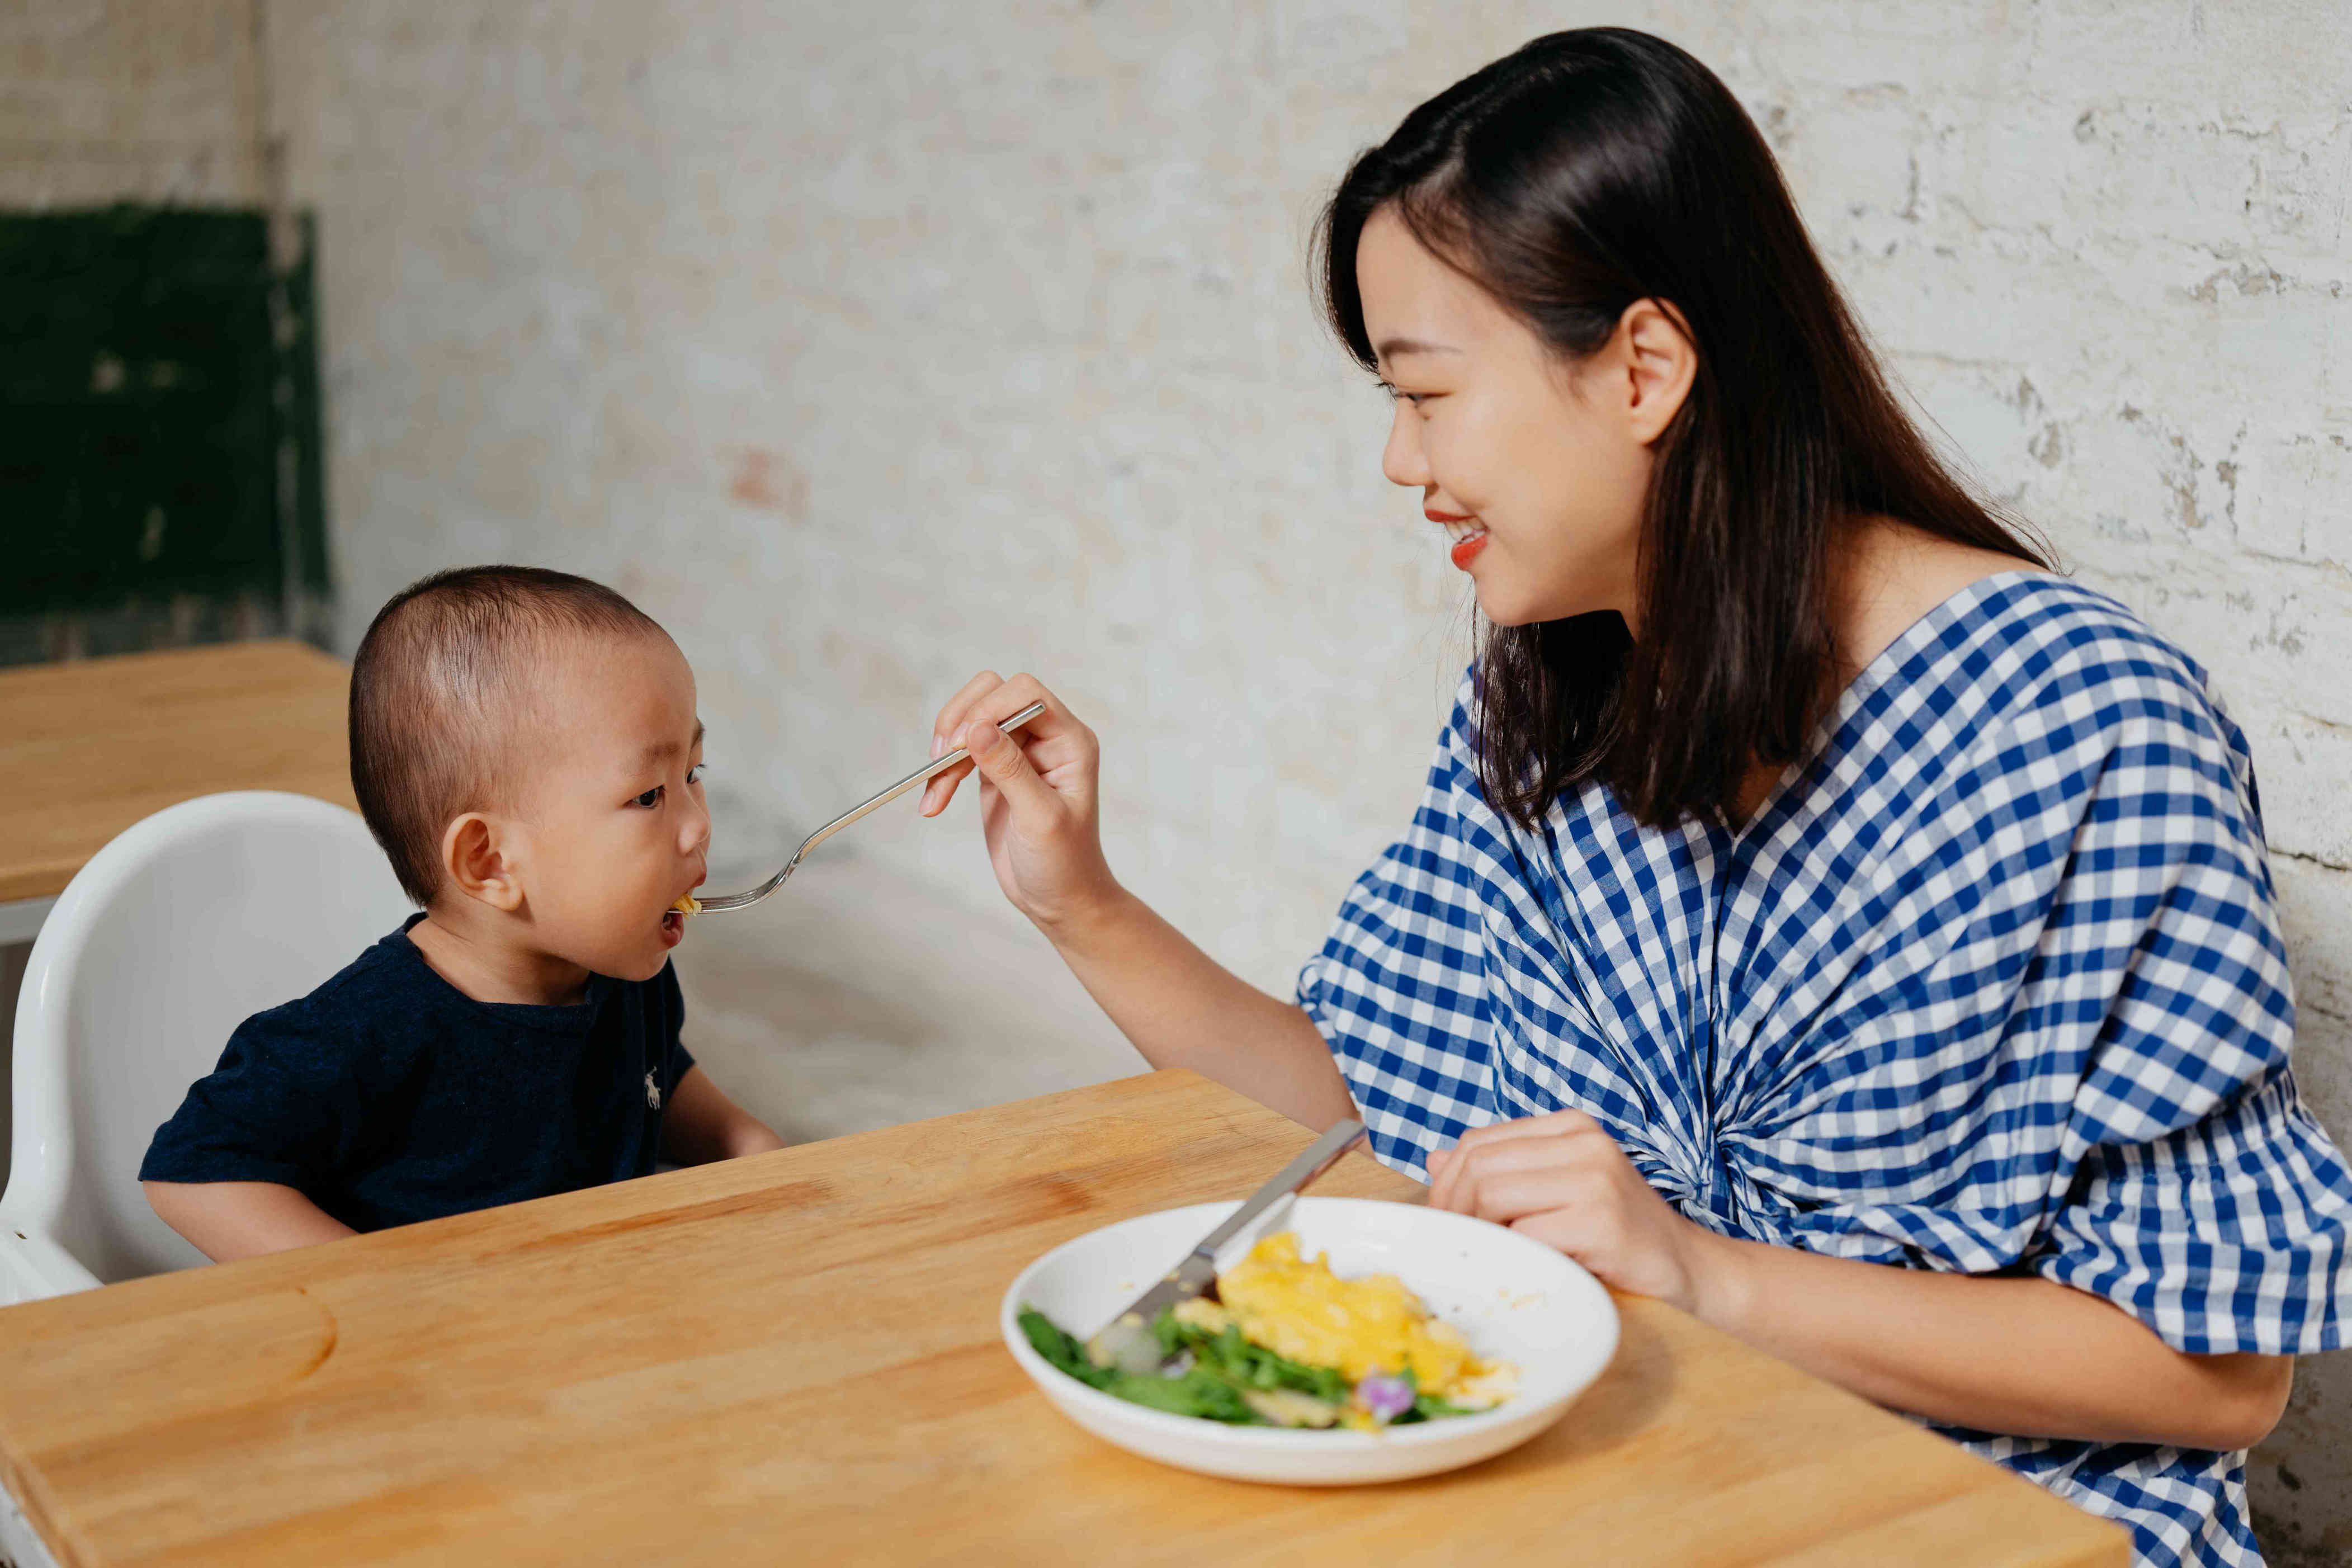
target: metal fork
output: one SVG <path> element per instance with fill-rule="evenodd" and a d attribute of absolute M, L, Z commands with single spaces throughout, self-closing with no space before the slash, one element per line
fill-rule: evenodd
<path fill-rule="evenodd" d="M 746 892 L 698 899 L 700 912 L 730 911 L 752 906 L 776 891 L 800 865 L 809 851 L 832 835 L 912 789 L 968 759 L 968 749 L 959 747 L 932 761 L 807 836 L 783 868 L 756 889 Z M 1046 705 L 1038 701 L 999 722 L 998 728 L 1008 735 L 1043 713 Z"/>

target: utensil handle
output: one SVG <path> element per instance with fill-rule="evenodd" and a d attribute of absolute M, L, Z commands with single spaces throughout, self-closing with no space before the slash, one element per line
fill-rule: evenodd
<path fill-rule="evenodd" d="M 969 748 L 958 747 L 941 756 L 892 787 L 894 792 L 930 779 L 967 759 Z M 1008 735 L 1044 713 L 1046 705 L 1041 701 L 1032 704 L 998 723 L 997 728 Z"/>
<path fill-rule="evenodd" d="M 794 862 L 828 837 L 904 795 L 907 791 L 968 760 L 968 748 L 958 747 L 924 765 L 810 835 L 794 856 Z M 1041 700 L 998 722 L 999 731 L 1009 734 L 1044 713 L 1046 706 Z"/>
<path fill-rule="evenodd" d="M 775 891 L 796 869 L 809 851 L 828 837 L 914 787 L 968 759 L 968 750 L 959 747 L 923 766 L 804 837 L 785 866 L 758 888 L 745 892 L 710 897 L 699 900 L 704 912 L 730 911 L 751 907 Z M 1034 703 L 997 723 L 999 730 L 1008 734 L 1034 720 L 1046 710 L 1043 701 Z"/>
<path fill-rule="evenodd" d="M 1327 1130 L 1317 1141 L 1259 1189 L 1226 1220 L 1202 1239 L 1193 1250 L 1213 1260 L 1219 1249 L 1275 1204 L 1315 1181 L 1365 1135 L 1366 1128 L 1360 1121 L 1345 1118 Z"/>

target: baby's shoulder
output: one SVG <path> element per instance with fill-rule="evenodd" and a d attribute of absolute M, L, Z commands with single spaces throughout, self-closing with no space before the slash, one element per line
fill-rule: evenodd
<path fill-rule="evenodd" d="M 417 984 L 397 947 L 406 945 L 404 937 L 396 935 L 374 944 L 305 995 L 254 1014 L 240 1024 L 230 1042 L 231 1054 L 267 1059 L 278 1071 L 307 1077 L 341 1077 L 364 1065 L 381 1067 L 414 1056 L 430 1029 L 429 1009 L 420 1008 Z"/>

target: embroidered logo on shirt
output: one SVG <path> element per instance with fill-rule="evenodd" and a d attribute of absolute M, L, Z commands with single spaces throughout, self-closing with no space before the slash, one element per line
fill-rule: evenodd
<path fill-rule="evenodd" d="M 649 1069 L 645 1076 L 645 1086 L 647 1107 L 651 1110 L 659 1110 L 662 1107 L 662 1096 L 653 1070 Z"/>

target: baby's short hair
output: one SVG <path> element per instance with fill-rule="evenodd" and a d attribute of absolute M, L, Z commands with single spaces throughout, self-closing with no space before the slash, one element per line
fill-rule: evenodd
<path fill-rule="evenodd" d="M 449 821 L 465 812 L 487 807 L 512 784 L 509 744 L 514 721 L 558 639 L 567 635 L 664 634 L 660 626 L 615 591 L 579 576 L 535 567 L 491 565 L 445 570 L 415 583 L 391 599 L 374 617 L 354 657 L 349 706 L 350 763 L 353 786 L 364 820 L 389 858 L 403 889 L 420 905 L 428 905 L 443 880 L 439 841 Z"/>

